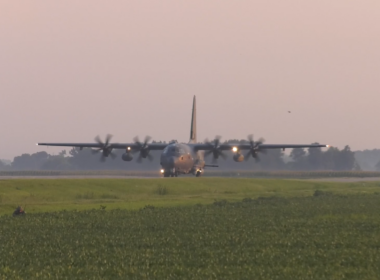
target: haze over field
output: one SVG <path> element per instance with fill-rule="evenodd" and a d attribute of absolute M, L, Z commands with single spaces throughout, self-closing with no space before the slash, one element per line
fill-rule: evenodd
<path fill-rule="evenodd" d="M 380 4 L 379 0 L 265 1 L 115 1 L 110 2 L 89 0 L 75 1 L 20 1 L 0 1 L 0 128 L 0 158 L 11 158 L 24 152 L 33 153 L 43 150 L 50 152 L 63 150 L 36 146 L 35 142 L 91 142 L 98 133 L 103 138 L 108 132 L 114 135 L 113 142 L 128 142 L 139 134 L 141 140 L 147 134 L 158 140 L 171 140 L 188 141 L 192 96 L 197 95 L 198 141 L 222 135 L 223 139 L 244 138 L 251 133 L 265 138 L 268 143 L 293 143 L 308 144 L 316 141 L 342 148 L 348 144 L 352 150 L 379 148 L 378 105 L 380 101 Z"/>

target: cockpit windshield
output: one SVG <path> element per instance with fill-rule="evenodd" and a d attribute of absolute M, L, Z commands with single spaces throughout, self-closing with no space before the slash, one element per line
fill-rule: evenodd
<path fill-rule="evenodd" d="M 176 145 L 170 145 L 164 148 L 163 153 L 169 155 L 178 156 L 182 150 L 183 149 L 179 149 Z"/>

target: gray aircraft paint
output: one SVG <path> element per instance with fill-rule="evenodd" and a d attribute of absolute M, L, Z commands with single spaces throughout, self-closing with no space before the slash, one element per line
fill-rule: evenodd
<path fill-rule="evenodd" d="M 306 148 L 328 147 L 328 145 L 313 144 L 309 145 L 291 144 L 264 144 L 260 142 L 255 142 L 251 138 L 248 144 L 233 144 L 221 143 L 217 137 L 213 142 L 203 143 L 197 143 L 196 110 L 196 98 L 194 95 L 191 119 L 190 138 L 188 144 L 180 143 L 172 143 L 168 144 L 160 143 L 149 143 L 150 136 L 142 143 L 136 139 L 134 143 L 109 143 L 111 136 L 107 135 L 105 142 L 102 142 L 99 137 L 95 137 L 95 143 L 39 143 L 36 145 L 52 146 L 56 146 L 85 148 L 93 148 L 100 152 L 103 160 L 112 154 L 112 149 L 123 149 L 126 151 L 121 158 L 125 161 L 129 161 L 133 160 L 133 155 L 139 153 L 138 159 L 147 158 L 152 159 L 149 153 L 152 150 L 163 150 L 159 160 L 162 167 L 162 172 L 165 177 L 173 177 L 182 174 L 192 174 L 198 177 L 203 173 L 205 167 L 214 167 L 214 165 L 206 165 L 204 158 L 204 151 L 211 151 L 215 160 L 217 159 L 222 151 L 231 151 L 234 147 L 235 152 L 234 161 L 237 154 L 241 159 L 245 157 L 240 153 L 244 150 L 247 150 L 254 155 L 256 159 L 259 152 L 269 149 Z"/>
<path fill-rule="evenodd" d="M 196 124 L 196 98 L 194 95 L 193 100 L 193 104 L 192 113 L 191 124 L 190 139 L 189 143 L 196 143 L 197 139 Z"/>

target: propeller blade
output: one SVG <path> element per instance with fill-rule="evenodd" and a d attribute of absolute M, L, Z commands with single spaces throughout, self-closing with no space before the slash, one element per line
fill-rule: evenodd
<path fill-rule="evenodd" d="M 100 149 L 91 149 L 91 153 L 94 154 L 96 154 L 100 152 L 102 150 Z"/>
<path fill-rule="evenodd" d="M 141 163 L 142 162 L 142 158 L 141 153 L 140 153 L 137 159 L 137 163 Z"/>
<path fill-rule="evenodd" d="M 227 157 L 221 150 L 219 155 L 225 160 Z"/>
<path fill-rule="evenodd" d="M 248 160 L 252 155 L 250 150 L 244 157 L 244 160 L 247 161 L 248 161 Z"/>
<path fill-rule="evenodd" d="M 110 155 L 112 159 L 114 159 L 118 156 L 116 154 L 111 152 Z"/>
<path fill-rule="evenodd" d="M 205 152 L 204 155 L 206 157 L 207 157 L 214 152 L 211 150 L 209 150 Z"/>
<path fill-rule="evenodd" d="M 108 146 L 110 141 L 112 137 L 112 135 L 111 134 L 107 134 L 106 137 L 104 146 Z"/>
<path fill-rule="evenodd" d="M 148 160 L 152 162 L 154 158 L 152 155 L 148 154 L 147 156 Z"/>
<path fill-rule="evenodd" d="M 148 145 L 147 144 L 151 139 L 151 137 L 150 136 L 146 136 L 144 140 L 144 146 Z"/>
<path fill-rule="evenodd" d="M 100 160 L 101 162 L 105 162 L 106 158 L 104 154 L 102 154 Z"/>
<path fill-rule="evenodd" d="M 260 157 L 256 154 L 254 157 L 256 162 L 260 162 Z"/>
<path fill-rule="evenodd" d="M 99 136 L 97 135 L 94 140 L 96 140 L 94 141 L 101 145 L 103 145 L 103 144 Z"/>

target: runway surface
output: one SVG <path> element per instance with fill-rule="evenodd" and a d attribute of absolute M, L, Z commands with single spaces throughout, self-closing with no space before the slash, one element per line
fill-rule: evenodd
<path fill-rule="evenodd" d="M 162 177 L 140 176 L 122 176 L 102 175 L 92 175 L 94 176 L 88 175 L 60 175 L 58 176 L 0 176 L 0 180 L 24 179 L 155 179 L 160 178 Z"/>
<path fill-rule="evenodd" d="M 164 178 L 159 176 L 154 177 L 152 176 L 132 176 L 110 175 L 58 175 L 54 176 L 0 176 L 0 180 L 25 179 L 151 179 Z M 373 181 L 380 181 L 380 177 L 340 177 L 336 178 L 316 178 L 306 179 L 298 178 L 300 179 L 294 178 L 295 179 L 283 178 L 289 180 L 302 180 L 309 181 L 332 182 L 344 182 L 342 183 Z M 250 178 L 255 179 L 254 177 L 237 177 L 240 178 Z M 194 176 L 181 176 L 182 178 L 185 177 L 189 178 Z M 268 177 L 268 179 L 282 179 L 280 178 L 272 178 Z M 255 178 L 258 179 L 263 179 L 261 178 Z"/>
<path fill-rule="evenodd" d="M 305 179 L 305 180 L 309 181 L 313 181 L 330 182 L 347 182 L 345 183 L 354 182 L 361 182 L 380 181 L 380 177 L 344 177 L 340 178 L 327 178 L 309 179 Z"/>

